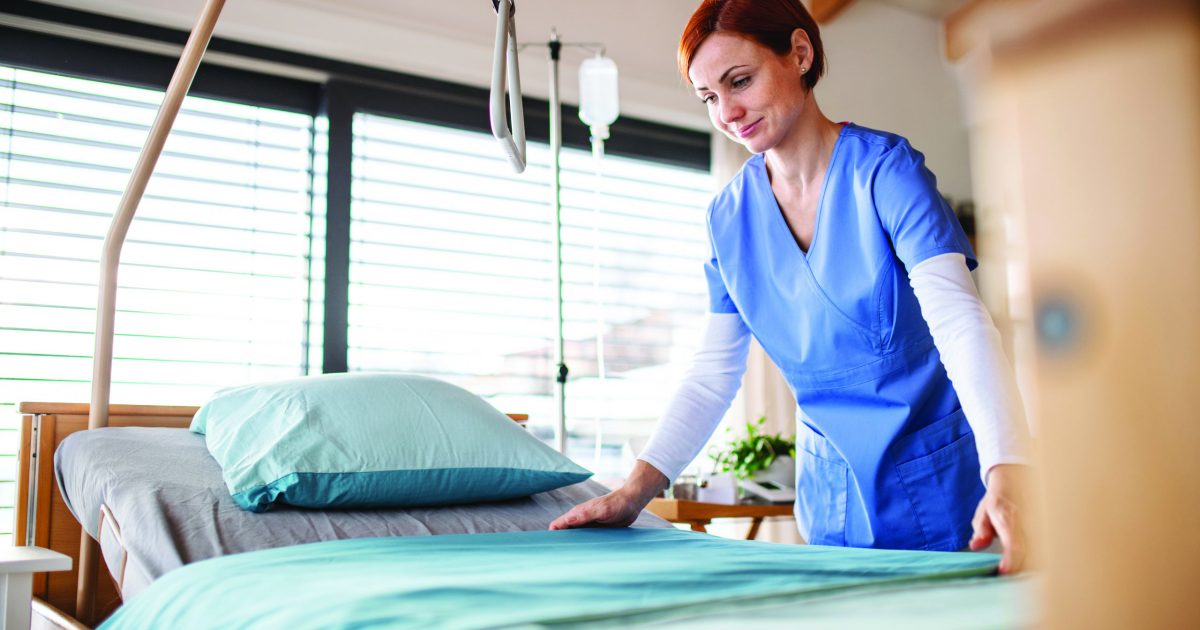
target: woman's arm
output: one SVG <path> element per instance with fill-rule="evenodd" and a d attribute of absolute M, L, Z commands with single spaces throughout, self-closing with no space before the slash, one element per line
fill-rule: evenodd
<path fill-rule="evenodd" d="M 1029 432 L 1014 375 L 1004 355 L 999 334 L 978 296 L 963 254 L 950 253 L 934 256 L 916 265 L 908 275 L 942 359 L 976 439 L 982 475 L 988 491 L 977 507 L 972 523 L 974 534 L 969 544 L 972 550 L 984 549 L 998 536 L 1003 546 L 1000 573 L 1013 573 L 1021 570 L 1026 552 L 1022 510 L 1025 466 L 1029 458 Z"/>
<path fill-rule="evenodd" d="M 998 331 L 980 299 L 962 254 L 950 253 L 931 257 L 916 265 L 909 274 L 910 281 L 950 379 L 954 386 L 967 419 L 975 435 L 984 482 L 993 467 L 999 464 L 1028 464 L 1029 433 L 1014 374 L 1005 356 Z"/>
<path fill-rule="evenodd" d="M 700 452 L 724 415 L 741 385 L 741 378 L 745 371 L 749 344 L 749 330 L 738 313 L 711 313 L 709 318 L 704 337 L 688 371 L 659 422 L 651 439 L 638 458 L 654 466 L 669 479 L 674 480 Z"/>
<path fill-rule="evenodd" d="M 711 313 L 701 345 L 684 379 L 676 391 L 647 446 L 639 456 L 633 471 L 622 486 L 610 494 L 580 504 L 551 523 L 550 530 L 589 526 L 621 527 L 630 525 L 649 501 L 670 483 L 696 456 L 707 442 L 739 389 L 749 347 L 749 331 L 738 313 Z"/>

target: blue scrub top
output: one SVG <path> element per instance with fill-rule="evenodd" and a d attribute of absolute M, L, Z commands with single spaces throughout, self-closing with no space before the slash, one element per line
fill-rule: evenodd
<path fill-rule="evenodd" d="M 972 515 L 984 492 L 974 440 L 908 280 L 907 270 L 929 257 L 952 252 L 964 254 L 972 270 L 978 264 L 961 226 L 939 192 L 922 155 L 900 136 L 845 124 L 836 143 L 818 202 L 813 239 L 806 253 L 797 245 L 773 194 L 762 154 L 753 156 L 711 203 L 707 217 L 713 257 L 705 267 L 713 313 L 738 313 L 792 387 L 798 402 L 796 519 L 802 535 L 812 544 L 959 551 L 970 541 Z"/>

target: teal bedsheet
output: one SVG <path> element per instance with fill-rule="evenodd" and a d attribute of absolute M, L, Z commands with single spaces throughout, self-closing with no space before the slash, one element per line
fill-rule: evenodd
<path fill-rule="evenodd" d="M 467 628 L 655 624 L 694 626 L 706 620 L 752 620 L 762 614 L 783 622 L 818 604 L 836 613 L 839 601 L 852 601 L 859 590 L 867 599 L 894 596 L 896 589 L 931 592 L 928 585 L 982 584 L 1003 589 L 1007 579 L 978 577 L 994 573 L 999 556 L 983 554 L 870 550 L 736 541 L 681 530 L 586 529 L 572 530 L 342 540 L 251 552 L 202 561 L 168 573 L 116 612 L 103 628 L 364 628 Z M 939 611 L 916 606 L 913 622 L 935 620 Z M 894 618 L 879 620 L 890 626 L 905 620 Z"/>

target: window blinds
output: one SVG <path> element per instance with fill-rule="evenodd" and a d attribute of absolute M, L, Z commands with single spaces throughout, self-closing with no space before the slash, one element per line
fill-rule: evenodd
<path fill-rule="evenodd" d="M 503 411 L 529 413 L 536 432 L 548 437 L 553 421 L 553 273 L 548 146 L 529 144 L 529 166 L 524 174 L 513 174 L 489 135 L 359 113 L 354 120 L 348 363 L 351 370 L 397 370 L 437 375 L 487 397 Z M 696 341 L 706 309 L 702 264 L 707 254 L 703 215 L 713 186 L 708 172 L 622 157 L 605 156 L 599 181 L 591 153 L 565 148 L 561 161 L 566 362 L 572 372 L 568 386 L 568 428 L 581 454 L 594 443 L 596 420 L 603 420 L 608 447 L 618 447 L 630 437 L 648 435 Z M 603 334 L 607 379 L 599 382 L 595 339 Z"/>
<path fill-rule="evenodd" d="M 113 403 L 199 404 L 218 387 L 305 374 L 308 367 L 309 312 L 320 313 L 320 291 L 309 292 L 314 168 L 322 167 L 314 150 L 317 130 L 310 115 L 191 97 L 184 104 L 125 242 L 119 275 L 112 394 Z M 87 401 L 90 395 L 98 262 L 104 235 L 161 100 L 161 92 L 0 66 L 0 428 L 0 480 L 14 479 L 16 401 Z M 0 506 L 11 492 L 11 483 L 0 483 Z"/>

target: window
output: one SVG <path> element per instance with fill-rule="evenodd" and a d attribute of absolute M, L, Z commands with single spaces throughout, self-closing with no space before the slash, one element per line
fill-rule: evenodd
<path fill-rule="evenodd" d="M 530 413 L 535 434 L 550 440 L 554 425 L 553 306 L 548 130 L 544 103 L 525 99 L 531 158 L 526 174 L 513 175 L 486 129 L 487 90 L 215 38 L 208 50 L 299 71 L 271 75 L 245 68 L 204 63 L 165 148 L 124 246 L 119 277 L 112 401 L 143 404 L 200 404 L 220 386 L 346 369 L 419 371 L 459 383 L 506 411 Z M 158 86 L 177 59 L 138 51 L 183 40 L 185 33 L 33 3 L 19 3 L 2 11 L 38 21 L 48 32 L 0 24 L 0 538 L 11 532 L 19 401 L 87 401 L 90 395 L 98 261 L 102 240 L 163 94 Z M 610 478 L 626 473 L 621 448 L 648 435 L 699 336 L 705 301 L 701 265 L 705 256 L 703 214 L 710 192 L 708 135 L 626 117 L 615 124 L 599 181 L 575 109 L 564 107 L 562 173 L 566 362 L 572 371 L 567 394 L 570 456 Z M 102 45 L 111 34 L 131 47 Z M 596 344 L 603 337 L 603 379 Z"/>
<path fill-rule="evenodd" d="M 310 291 L 314 167 L 322 168 L 314 151 L 318 131 L 311 115 L 189 96 L 175 124 L 124 246 L 119 277 L 112 391 L 113 403 L 199 404 L 218 387 L 301 375 L 321 368 L 309 360 L 311 313 L 320 313 L 321 292 Z M 14 405 L 19 401 L 88 401 L 90 394 L 99 254 L 104 236 L 162 96 L 153 90 L 0 66 L 0 506 L 12 506 L 19 419 Z M 11 535 L 11 511 L 0 514 L 3 537 Z"/>
<path fill-rule="evenodd" d="M 554 300 L 549 146 L 530 143 L 527 171 L 514 174 L 490 135 L 360 113 L 354 117 L 348 366 L 353 370 L 399 370 L 439 376 L 484 396 L 503 411 L 531 414 L 531 429 L 549 441 L 556 418 L 553 372 Z M 599 179 L 590 152 L 567 148 L 561 154 L 565 361 L 571 371 L 567 391 L 569 455 L 607 477 L 624 476 L 630 462 L 622 461 L 622 447 L 648 437 L 698 339 L 707 305 L 701 265 L 707 253 L 703 214 L 712 190 L 708 172 L 616 156 L 603 157 Z M 601 374 L 597 338 L 603 339 L 604 378 Z"/>

